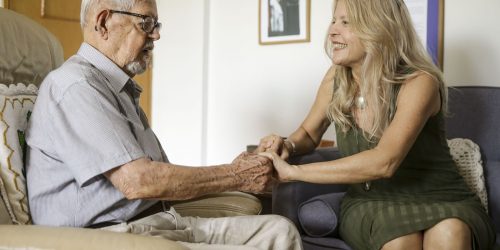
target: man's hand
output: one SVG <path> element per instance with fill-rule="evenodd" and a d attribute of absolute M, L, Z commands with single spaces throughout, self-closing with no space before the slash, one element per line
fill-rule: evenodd
<path fill-rule="evenodd" d="M 267 190 L 272 183 L 272 179 L 273 169 L 272 161 L 267 157 L 256 154 L 246 152 L 242 152 L 238 157 L 233 160 L 231 169 L 231 173 L 235 176 L 237 181 L 239 181 L 241 186 L 240 191 L 255 193 L 261 193 Z"/>

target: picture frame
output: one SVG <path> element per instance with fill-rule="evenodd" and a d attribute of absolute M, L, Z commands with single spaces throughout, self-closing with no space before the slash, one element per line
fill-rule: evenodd
<path fill-rule="evenodd" d="M 293 43 L 310 42 L 310 0 L 259 0 L 259 44 L 264 45 Z"/>
<path fill-rule="evenodd" d="M 415 26 L 417 32 L 435 64 L 442 69 L 443 69 L 444 24 L 444 0 L 404 0 L 407 6 Z"/>
<path fill-rule="evenodd" d="M 435 63 L 442 69 L 443 65 L 444 43 L 444 0 L 428 0 L 428 18 L 427 39 L 427 43 L 426 47 Z"/>

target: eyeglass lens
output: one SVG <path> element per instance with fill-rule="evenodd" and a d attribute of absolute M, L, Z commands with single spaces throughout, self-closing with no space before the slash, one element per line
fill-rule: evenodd
<path fill-rule="evenodd" d="M 161 23 L 157 22 L 156 21 L 154 18 L 150 17 L 146 17 L 143 22 L 142 25 L 143 30 L 148 33 L 152 33 L 155 28 L 159 30 L 161 27 Z"/>

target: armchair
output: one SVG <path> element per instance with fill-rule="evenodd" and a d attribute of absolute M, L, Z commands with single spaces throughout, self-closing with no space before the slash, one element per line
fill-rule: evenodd
<path fill-rule="evenodd" d="M 469 86 L 467 87 L 457 87 L 449 88 L 449 115 L 446 120 L 447 132 L 447 138 L 467 138 L 479 145 L 483 166 L 489 205 L 488 209 L 490 217 L 496 229 L 497 241 L 497 248 L 500 243 L 500 136 L 497 129 L 500 124 L 500 87 Z M 323 185 L 298 182 L 281 184 L 275 187 L 273 191 L 272 210 L 274 214 L 279 214 L 289 218 L 293 221 L 301 233 L 305 250 L 352 249 L 339 238 L 331 237 L 312 237 L 307 235 L 299 222 L 298 213 L 300 204 L 313 197 L 327 193 L 346 192 L 347 186 L 343 185 Z M 295 157 L 289 160 L 294 164 L 332 160 L 341 157 L 339 152 L 334 148 L 318 149 L 311 154 Z"/>
<path fill-rule="evenodd" d="M 61 45 L 57 39 L 43 27 L 26 17 L 4 8 L 0 8 L 0 136 L 3 136 L 0 145 L 0 249 L 157 249 L 187 249 L 182 245 L 173 241 L 152 237 L 90 229 L 37 226 L 31 225 L 25 180 L 23 172 L 23 135 L 27 122 L 27 117 L 36 99 L 37 87 L 48 73 L 62 64 L 63 60 L 63 54 Z M 239 192 L 227 192 L 220 194 L 215 194 L 173 204 L 179 214 L 186 216 L 215 217 L 259 214 L 262 208 L 259 200 L 254 196 Z"/>

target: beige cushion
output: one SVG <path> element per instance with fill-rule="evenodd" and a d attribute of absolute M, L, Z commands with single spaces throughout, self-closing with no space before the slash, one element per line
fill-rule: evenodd
<path fill-rule="evenodd" d="M 27 87 L 23 84 L 11 85 L 7 86 L 0 84 L 0 162 L 0 175 L 3 185 L 0 186 L 0 192 L 4 203 L 11 217 L 13 223 L 18 224 L 27 224 L 31 223 L 29 212 L 26 184 L 23 161 L 24 133 L 27 127 L 28 116 L 31 112 L 36 98 L 37 89 L 33 84 Z"/>
<path fill-rule="evenodd" d="M 63 51 L 61 45 L 55 37 L 43 27 L 35 22 L 24 16 L 7 9 L 0 8 L 0 83 L 7 84 L 19 83 L 34 84 L 38 86 L 48 73 L 63 63 Z"/>
<path fill-rule="evenodd" d="M 185 201 L 172 202 L 172 205 L 179 214 L 183 216 L 194 216 L 208 218 L 233 216 L 248 215 L 256 215 L 260 214 L 262 207 L 259 199 L 252 195 L 240 192 L 224 192 L 222 193 L 212 194 Z"/>
<path fill-rule="evenodd" d="M 459 173 L 464 177 L 466 183 L 471 190 L 471 191 L 475 192 L 480 199 L 483 206 L 488 212 L 488 203 L 487 192 L 485 184 L 485 180 L 483 172 L 483 168 L 479 146 L 472 141 L 468 139 L 459 138 L 455 138 L 447 141 L 450 148 L 450 153 L 458 168 Z"/>

